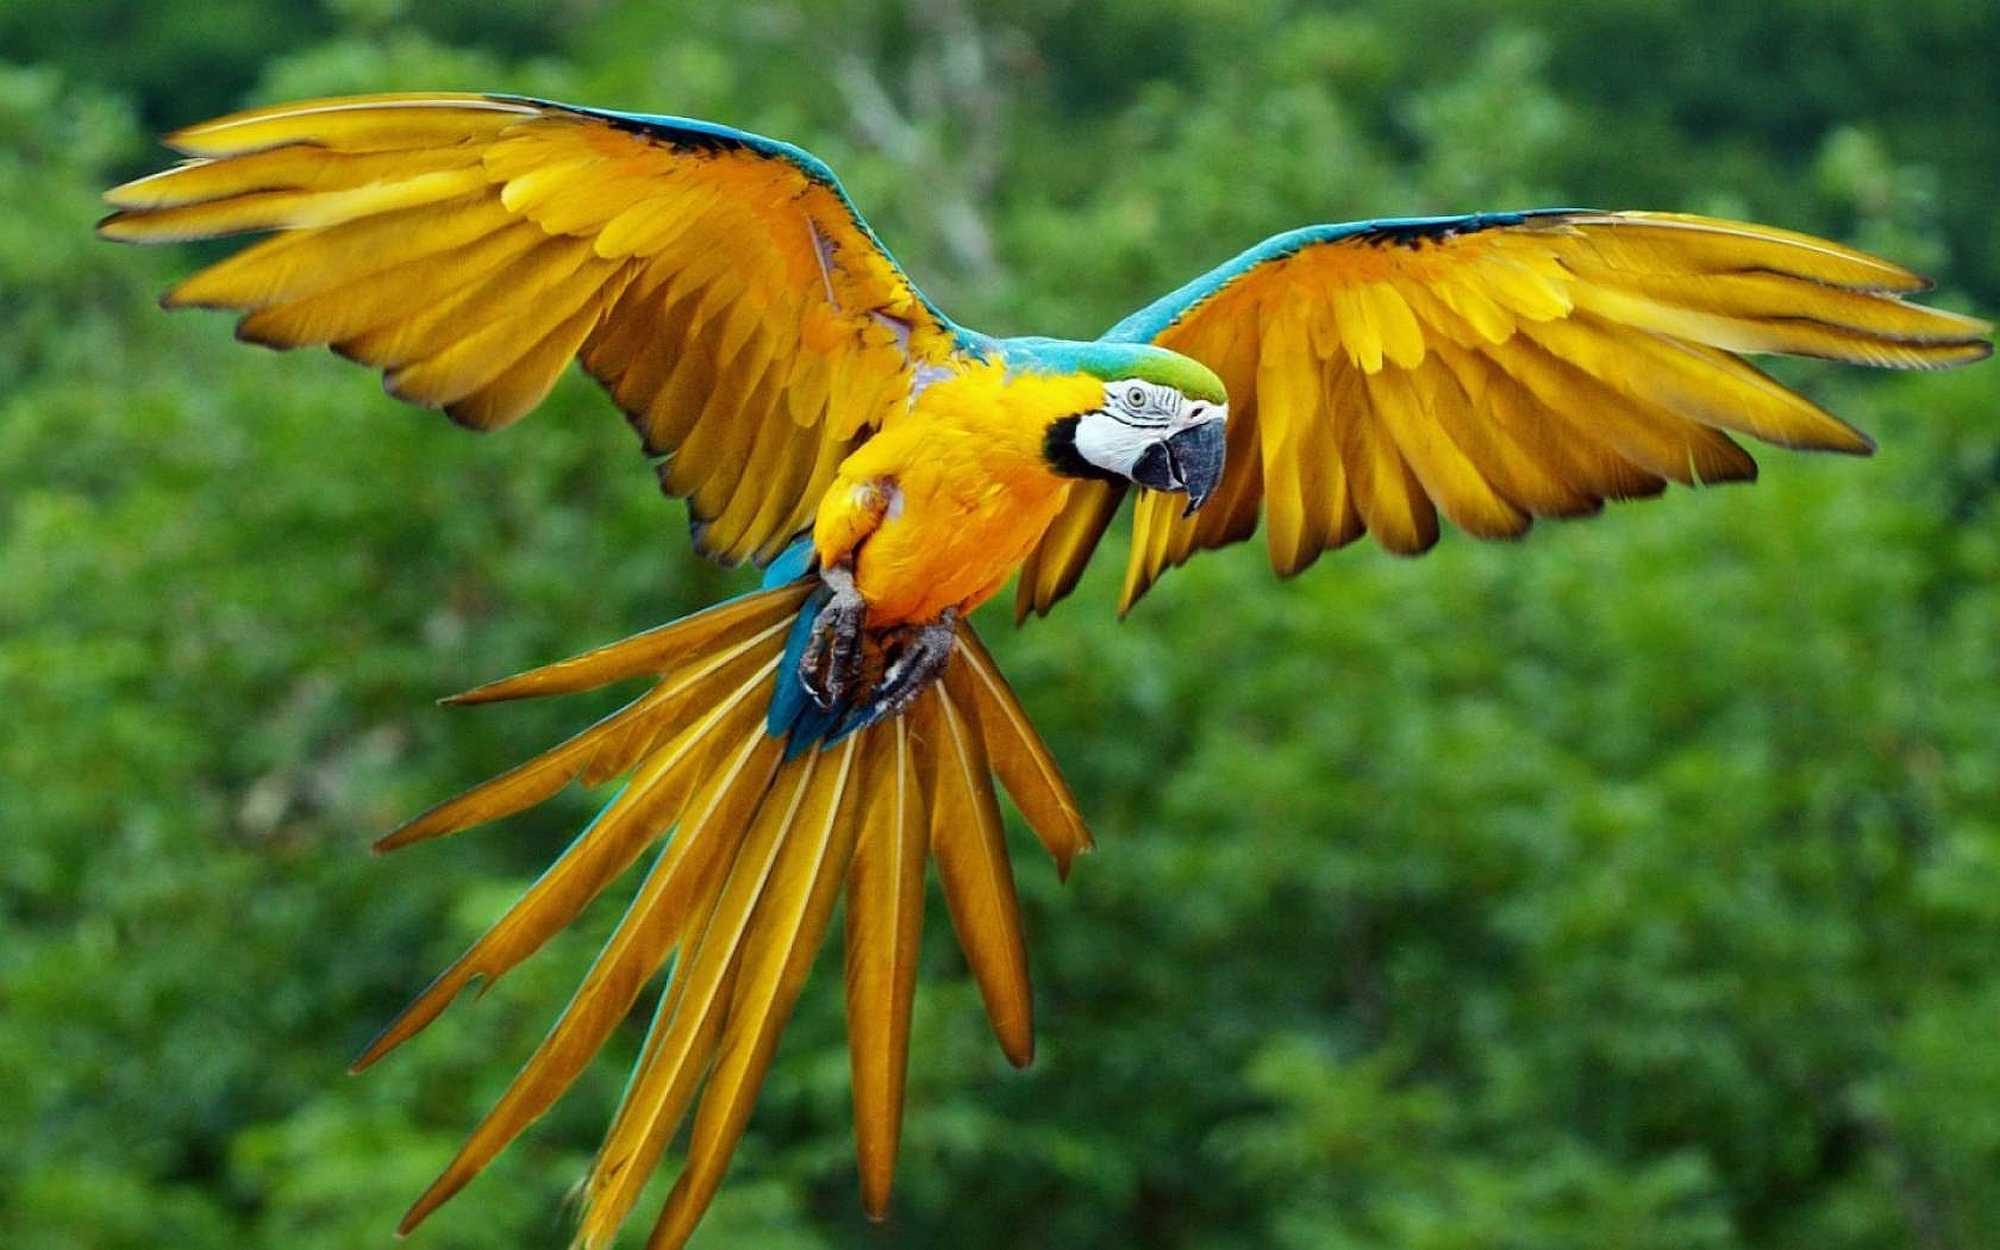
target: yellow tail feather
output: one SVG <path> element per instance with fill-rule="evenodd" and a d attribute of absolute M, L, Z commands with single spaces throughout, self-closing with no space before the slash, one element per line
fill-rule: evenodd
<path fill-rule="evenodd" d="M 540 803 L 570 782 L 630 773 L 624 788 L 518 902 L 369 1046 L 355 1066 L 365 1068 L 420 1031 L 475 979 L 489 984 L 538 949 L 652 845 L 665 842 L 611 938 L 558 1021 L 458 1154 L 401 1221 L 406 1232 L 456 1193 L 565 1092 L 669 958 L 675 963 L 625 1095 L 584 1185 L 579 1246 L 608 1246 L 682 1123 L 693 1118 L 687 1157 L 648 1244 L 680 1247 L 715 1196 L 843 887 L 847 893 L 846 965 L 858 1156 L 864 1210 L 877 1219 L 886 1212 L 900 1131 L 926 859 L 935 859 L 953 923 L 1004 1053 L 1018 1066 L 1032 1059 L 1032 999 L 1014 886 L 995 789 L 996 773 L 1062 872 L 1091 842 L 1066 783 L 982 644 L 963 624 L 950 669 L 905 715 L 790 757 L 764 724 L 789 629 L 809 587 L 797 584 L 746 596 L 669 625 L 447 700 L 471 703 L 581 691 L 642 674 L 657 682 L 634 702 L 546 753 L 426 812 L 382 841 L 382 850 L 462 829 Z"/>

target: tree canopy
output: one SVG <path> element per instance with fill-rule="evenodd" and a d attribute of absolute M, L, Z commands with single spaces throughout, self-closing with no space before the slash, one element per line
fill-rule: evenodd
<path fill-rule="evenodd" d="M 377 861 L 364 847 L 400 819 L 588 722 L 602 702 L 439 710 L 429 699 L 692 611 L 748 577 L 702 564 L 606 399 L 573 375 L 535 421 L 480 439 L 387 400 L 371 378 L 320 353 L 283 358 L 234 345 L 223 317 L 160 314 L 153 297 L 197 258 L 113 248 L 92 238 L 99 189 L 161 161 L 149 135 L 245 104 L 358 90 L 481 88 L 711 118 L 797 141 L 828 160 L 918 281 L 956 318 L 992 332 L 1086 335 L 1264 235 L 1311 221 L 1564 203 L 1720 213 L 1836 236 L 1938 276 L 1944 306 L 1999 310 L 2000 9 L 1985 1 L 1407 0 L 1388 5 L 1179 0 L 852 0 L 700 6 L 509 0 L 76 0 L 0 11 L 0 863 L 0 1239 L 22 1250 L 209 1245 L 317 1250 L 378 1244 L 536 1042 L 617 914 L 616 903 L 362 1080 L 340 1076 L 365 1039 L 530 881 L 604 796 L 575 791 L 529 817 Z M 1045 622 L 983 627 L 1081 797 L 1101 848 L 1063 886 L 1025 834 L 1014 841 L 1038 1000 L 1040 1055 L 1025 1073 L 1004 1064 L 933 898 L 914 1040 L 908 1129 L 891 1221 L 869 1229 L 855 1197 L 837 951 L 808 987 L 729 1184 L 697 1245 L 1628 1250 L 1973 1248 L 2000 1237 L 2000 543 L 2000 366 L 1890 378 L 1808 366 L 1784 374 L 1881 441 L 1873 461 L 1765 454 L 1758 486 L 1681 491 L 1494 547 L 1454 535 L 1416 562 L 1357 546 L 1277 584 L 1255 544 L 1200 559 L 1119 624 L 1110 566 Z M 424 1247 L 563 1244 L 565 1211 L 640 1038 L 637 1019 L 566 1101 L 419 1235 Z"/>

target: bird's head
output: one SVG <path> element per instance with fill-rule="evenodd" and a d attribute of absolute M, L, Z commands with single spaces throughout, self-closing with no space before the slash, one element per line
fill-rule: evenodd
<path fill-rule="evenodd" d="M 1071 476 L 1133 482 L 1153 490 L 1187 494 L 1189 515 L 1199 508 L 1221 481 L 1224 465 L 1228 408 L 1225 386 L 1212 370 L 1191 358 L 1152 345 L 1093 343 L 1073 345 L 1073 367 L 1101 381 L 1101 395 L 1093 408 L 1062 417 L 1051 426 L 1045 439 L 1045 453 L 1058 472 Z"/>

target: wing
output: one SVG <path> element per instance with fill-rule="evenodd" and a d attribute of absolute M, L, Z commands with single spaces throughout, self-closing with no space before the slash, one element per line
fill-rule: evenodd
<path fill-rule="evenodd" d="M 1128 609 L 1167 567 L 1255 532 L 1261 506 L 1273 570 L 1287 577 L 1366 532 L 1395 554 L 1421 554 L 1438 539 L 1438 513 L 1479 538 L 1515 538 L 1537 517 L 1593 514 L 1605 500 L 1658 494 L 1669 481 L 1692 484 L 1754 479 L 1756 466 L 1731 433 L 1794 448 L 1867 454 L 1868 438 L 1738 358 L 1741 353 L 1785 353 L 1896 368 L 1943 368 L 1987 357 L 1987 323 L 1905 302 L 1928 285 L 1909 271 L 1834 243 L 1770 228 L 1682 215 L 1550 210 L 1311 227 L 1272 238 L 1121 322 L 1106 339 L 1154 342 L 1204 361 L 1224 379 L 1232 403 L 1226 480 L 1200 514 L 1183 519 L 1177 499 L 1140 492 L 1120 611 Z M 1072 587 L 1119 503 L 1120 487 L 1078 489 L 1023 570 L 1017 610 L 1044 612 Z"/>
<path fill-rule="evenodd" d="M 277 233 L 180 283 L 164 303 L 242 310 L 239 337 L 281 349 L 321 344 L 382 371 L 388 392 L 483 431 L 506 425 L 536 407 L 574 356 L 609 390 L 659 464 L 663 490 L 689 500 L 699 547 L 721 560 L 769 559 L 804 525 L 839 461 L 906 401 L 914 371 L 952 355 L 960 332 L 911 285 L 821 161 L 790 145 L 705 122 L 588 110 L 516 97 L 430 93 L 320 100 L 243 113 L 176 132 L 167 142 L 195 159 L 106 193 L 116 210 L 99 228 L 110 239 L 159 243 L 268 231 Z"/>

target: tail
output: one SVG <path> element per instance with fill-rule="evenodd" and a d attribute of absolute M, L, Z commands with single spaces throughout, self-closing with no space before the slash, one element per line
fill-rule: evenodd
<path fill-rule="evenodd" d="M 607 1247 L 690 1109 L 693 1121 L 687 1157 L 648 1244 L 680 1247 L 714 1197 L 845 883 L 845 968 L 857 1144 L 864 1209 L 878 1219 L 885 1213 L 898 1148 L 927 859 L 935 863 L 954 927 L 1004 1053 L 1019 1067 L 1033 1057 L 1031 998 L 1017 904 L 993 779 L 997 775 L 1063 875 L 1092 840 L 1051 757 L 971 626 L 961 624 L 948 672 L 904 714 L 797 750 L 768 727 L 788 639 L 813 586 L 798 580 L 447 700 L 467 704 L 577 692 L 643 674 L 658 681 L 630 704 L 554 748 L 417 817 L 377 844 L 387 851 L 528 809 L 577 779 L 590 786 L 629 773 L 626 784 L 543 876 L 369 1046 L 353 1066 L 360 1071 L 424 1028 L 475 978 L 490 983 L 536 951 L 652 845 L 665 840 L 629 908 L 560 1019 L 450 1164 L 401 1221 L 405 1234 L 457 1192 L 568 1088 L 672 954 L 678 954 L 623 1099 L 584 1185 L 579 1245 Z"/>

